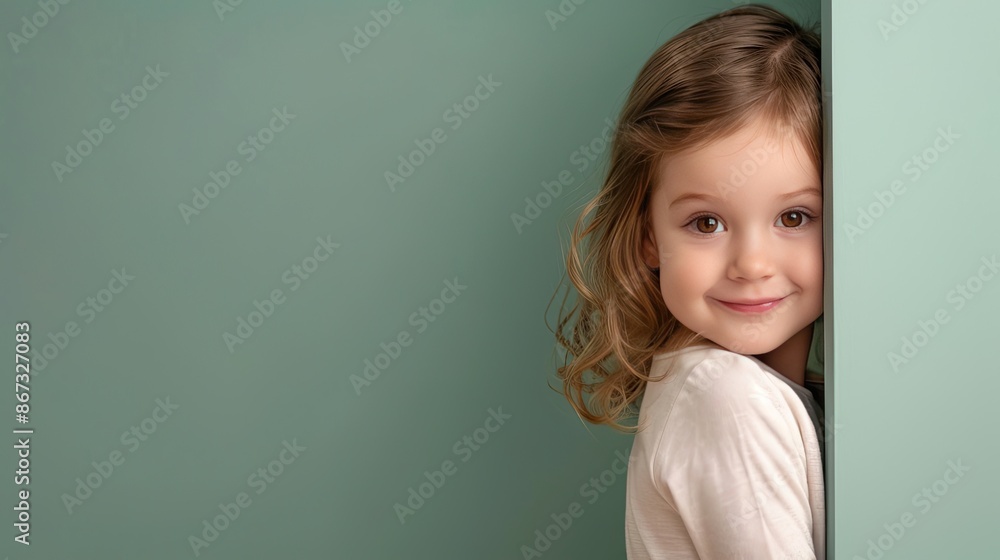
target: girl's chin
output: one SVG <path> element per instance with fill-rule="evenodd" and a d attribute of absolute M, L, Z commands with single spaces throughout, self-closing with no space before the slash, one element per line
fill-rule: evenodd
<path fill-rule="evenodd" d="M 748 340 L 746 336 L 727 338 L 721 337 L 708 339 L 717 346 L 729 351 L 745 355 L 756 355 L 768 353 L 776 348 L 780 345 L 764 339 Z"/>

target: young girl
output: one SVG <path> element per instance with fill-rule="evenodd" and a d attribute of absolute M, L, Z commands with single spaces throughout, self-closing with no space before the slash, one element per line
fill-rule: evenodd
<path fill-rule="evenodd" d="M 581 298 L 559 322 L 556 338 L 568 350 L 566 361 L 558 370 L 566 397 L 583 419 L 627 431 L 618 421 L 638 413 L 639 423 L 628 466 L 626 504 L 627 555 L 629 559 L 825 559 L 825 528 L 822 407 L 813 392 L 818 389 L 823 302 L 822 91 L 819 36 L 771 8 L 747 4 L 692 25 L 658 49 L 640 71 L 615 129 L 606 179 L 575 225 L 566 269 Z M 574 315 L 576 319 L 569 337 L 562 332 Z"/>

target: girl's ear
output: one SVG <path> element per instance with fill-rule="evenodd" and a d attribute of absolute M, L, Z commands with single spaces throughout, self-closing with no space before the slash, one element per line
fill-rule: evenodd
<path fill-rule="evenodd" d="M 648 267 L 652 269 L 657 269 L 660 267 L 658 250 L 656 242 L 652 232 L 652 228 L 647 226 L 645 229 L 645 233 L 642 244 L 642 251 L 643 259 Z"/>

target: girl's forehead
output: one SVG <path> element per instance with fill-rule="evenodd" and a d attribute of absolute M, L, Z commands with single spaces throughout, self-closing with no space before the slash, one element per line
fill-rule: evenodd
<path fill-rule="evenodd" d="M 666 154 L 660 159 L 658 169 L 661 175 L 681 171 L 685 173 L 702 172 L 713 174 L 728 172 L 731 168 L 742 169 L 746 174 L 756 173 L 760 168 L 767 167 L 773 170 L 779 166 L 789 167 L 791 171 L 806 173 L 818 173 L 818 169 L 809 154 L 806 146 L 797 135 L 780 136 L 764 134 L 751 130 L 742 130 L 733 134 L 676 154 Z"/>
<path fill-rule="evenodd" d="M 809 156 L 806 147 L 794 136 L 781 139 L 744 130 L 697 149 L 661 159 L 654 186 L 654 197 L 673 207 L 678 199 L 713 200 L 738 204 L 751 204 L 764 201 L 759 198 L 789 197 L 791 192 L 810 187 L 822 197 L 820 171 Z"/>
<path fill-rule="evenodd" d="M 674 162 L 688 159 L 709 157 L 722 158 L 736 154 L 750 146 L 773 145 L 783 149 L 790 147 L 797 151 L 806 152 L 806 145 L 803 141 L 804 131 L 800 131 L 784 123 L 758 117 L 745 124 L 711 139 L 701 139 L 693 143 L 688 147 L 666 153 L 660 159 L 661 166 L 670 161 Z"/>

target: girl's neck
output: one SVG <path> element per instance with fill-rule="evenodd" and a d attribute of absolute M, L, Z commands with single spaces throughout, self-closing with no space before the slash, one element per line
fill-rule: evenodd
<path fill-rule="evenodd" d="M 814 323 L 811 323 L 794 335 L 787 341 L 777 348 L 765 354 L 756 355 L 755 357 L 793 382 L 804 387 L 805 373 L 812 337 Z"/>

